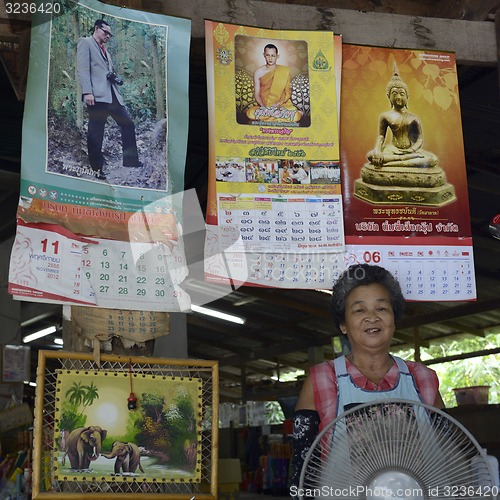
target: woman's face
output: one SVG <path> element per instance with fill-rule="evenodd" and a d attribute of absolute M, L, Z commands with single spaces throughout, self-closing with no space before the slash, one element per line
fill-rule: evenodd
<path fill-rule="evenodd" d="M 390 296 L 386 288 L 381 285 L 375 284 L 359 286 L 351 291 L 347 297 L 345 311 L 345 321 L 341 325 L 341 329 L 347 332 L 353 351 L 360 348 L 364 350 L 380 350 L 381 348 L 388 349 L 395 329 L 394 316 Z"/>

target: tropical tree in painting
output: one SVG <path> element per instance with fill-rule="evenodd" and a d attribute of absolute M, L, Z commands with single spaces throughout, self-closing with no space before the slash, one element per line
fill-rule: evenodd
<path fill-rule="evenodd" d="M 85 389 L 81 382 L 73 382 L 72 386 L 68 390 L 66 393 L 66 397 L 68 397 L 69 403 L 75 406 L 79 406 L 82 402 L 85 393 Z"/>
<path fill-rule="evenodd" d="M 74 382 L 70 388 L 66 393 L 66 397 L 67 397 L 70 404 L 76 407 L 82 406 L 81 414 L 83 413 L 83 409 L 91 405 L 94 401 L 94 400 L 99 398 L 98 388 L 93 381 L 88 385 L 84 385 L 80 382 Z"/>
<path fill-rule="evenodd" d="M 134 423 L 139 430 L 137 437 L 137 442 L 139 442 L 149 450 L 162 462 L 166 462 L 170 459 L 166 451 L 169 447 L 170 443 L 169 437 L 162 425 L 162 413 L 165 402 L 164 397 L 151 393 L 143 393 L 141 399 L 141 403 L 140 407 L 142 416 Z"/>
<path fill-rule="evenodd" d="M 65 393 L 66 398 L 62 405 L 59 423 L 59 429 L 63 437 L 73 430 L 79 427 L 85 426 L 87 418 L 84 411 L 86 407 L 92 405 L 95 400 L 99 398 L 98 388 L 93 381 L 88 385 L 84 385 L 79 381 L 75 381 Z"/>
<path fill-rule="evenodd" d="M 141 407 L 142 411 L 145 416 L 151 418 L 154 422 L 161 422 L 163 408 L 165 404 L 165 399 L 161 396 L 156 394 L 148 393 L 143 393 L 141 401 Z"/>
<path fill-rule="evenodd" d="M 90 385 L 84 386 L 84 393 L 82 403 L 84 408 L 88 406 L 92 405 L 95 399 L 99 399 L 98 389 L 97 385 L 96 387 L 93 381 L 92 381 Z"/>

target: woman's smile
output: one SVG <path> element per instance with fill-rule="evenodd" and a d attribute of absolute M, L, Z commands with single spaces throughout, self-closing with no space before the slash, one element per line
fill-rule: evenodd
<path fill-rule="evenodd" d="M 344 328 L 348 336 L 354 350 L 358 347 L 367 347 L 371 348 L 376 347 L 387 348 L 390 344 L 395 328 L 394 317 L 391 300 L 388 292 L 386 288 L 376 283 L 360 286 L 351 291 L 346 300 Z"/>

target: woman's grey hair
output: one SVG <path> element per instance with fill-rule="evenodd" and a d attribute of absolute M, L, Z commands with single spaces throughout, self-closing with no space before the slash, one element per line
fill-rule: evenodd
<path fill-rule="evenodd" d="M 378 284 L 384 287 L 388 292 L 390 297 L 394 315 L 395 322 L 398 323 L 403 314 L 405 302 L 399 283 L 389 271 L 382 267 L 374 265 L 362 264 L 355 264 L 346 269 L 333 286 L 332 291 L 333 293 L 331 310 L 334 323 L 337 329 L 340 329 L 340 324 L 345 321 L 345 306 L 347 297 L 355 288 L 372 284 Z"/>

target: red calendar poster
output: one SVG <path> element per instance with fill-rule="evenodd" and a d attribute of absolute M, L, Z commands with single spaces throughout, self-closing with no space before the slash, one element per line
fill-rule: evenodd
<path fill-rule="evenodd" d="M 341 160 L 346 246 L 346 263 L 362 262 L 380 263 L 399 276 L 406 298 L 414 300 L 473 300 L 476 296 L 466 174 L 455 60 L 454 53 L 395 49 L 344 44 L 341 101 Z"/>

